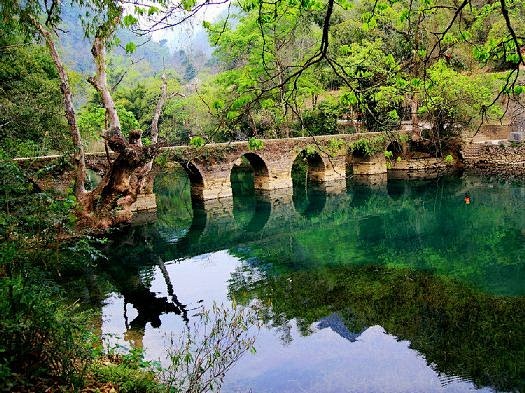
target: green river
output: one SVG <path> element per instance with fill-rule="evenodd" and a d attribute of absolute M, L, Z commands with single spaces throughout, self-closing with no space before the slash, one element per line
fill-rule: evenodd
<path fill-rule="evenodd" d="M 255 304 L 261 309 L 262 326 L 255 341 L 256 353 L 247 352 L 225 377 L 223 392 L 418 392 L 525 391 L 525 183 L 470 176 L 449 176 L 431 180 L 390 180 L 369 185 L 355 179 L 328 187 L 297 182 L 293 190 L 255 194 L 251 172 L 239 170 L 232 174 L 234 200 L 219 201 L 213 206 L 192 203 L 188 179 L 181 170 L 157 175 L 155 186 L 158 208 L 156 219 L 116 234 L 107 247 L 110 258 L 101 273 L 110 282 L 103 308 L 102 333 L 114 343 L 144 347 L 148 358 L 164 360 L 166 342 L 191 322 L 199 308 L 233 301 L 249 307 Z M 465 192 L 470 194 L 471 204 L 464 203 Z"/>

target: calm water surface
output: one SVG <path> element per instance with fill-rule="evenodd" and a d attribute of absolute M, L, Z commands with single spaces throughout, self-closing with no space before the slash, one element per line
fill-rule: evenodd
<path fill-rule="evenodd" d="M 223 392 L 416 392 L 525 391 L 525 184 L 465 176 L 416 181 L 390 180 L 371 185 L 352 180 L 326 187 L 298 184 L 292 191 L 255 195 L 250 175 L 241 171 L 232 175 L 235 199 L 210 206 L 192 206 L 187 177 L 176 171 L 156 178 L 158 210 L 156 222 L 134 227 L 117 235 L 108 248 L 111 259 L 102 273 L 107 277 L 111 288 L 103 310 L 102 332 L 123 343 L 144 346 L 149 359 L 163 359 L 167 340 L 194 319 L 200 307 L 232 302 L 262 307 L 263 326 L 257 336 L 255 354 L 247 353 L 226 376 Z M 463 197 L 468 191 L 472 203 L 466 206 Z"/>

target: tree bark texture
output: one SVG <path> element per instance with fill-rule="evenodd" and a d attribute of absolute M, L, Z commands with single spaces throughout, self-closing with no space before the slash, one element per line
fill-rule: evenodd
<path fill-rule="evenodd" d="M 81 198 L 85 192 L 85 186 L 86 170 L 84 150 L 80 133 L 78 128 L 71 90 L 67 73 L 64 68 L 63 64 L 56 48 L 51 32 L 33 16 L 29 16 L 30 22 L 38 31 L 44 39 L 56 68 L 60 79 L 60 86 L 62 94 L 65 111 L 65 115 L 67 120 L 74 149 L 73 159 L 75 166 L 75 184 L 74 191 L 77 199 Z"/>
<path fill-rule="evenodd" d="M 165 73 L 161 77 L 162 82 L 161 89 L 161 93 L 157 102 L 154 112 L 151 125 L 151 143 L 155 145 L 158 143 L 158 127 L 163 108 L 167 99 L 167 78 Z M 153 164 L 153 160 L 151 160 L 145 164 L 138 175 L 139 187 L 139 193 L 144 194 L 149 194 L 153 193 L 154 176 L 151 172 Z"/>

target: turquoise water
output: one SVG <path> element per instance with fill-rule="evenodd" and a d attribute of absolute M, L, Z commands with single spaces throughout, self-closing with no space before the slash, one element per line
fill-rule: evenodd
<path fill-rule="evenodd" d="M 363 392 L 524 391 L 525 383 L 525 184 L 469 176 L 444 177 L 432 180 L 388 180 L 367 184 L 357 179 L 326 186 L 296 182 L 294 189 L 261 195 L 254 192 L 250 173 L 240 170 L 231 175 L 235 198 L 204 205 L 191 201 L 186 175 L 177 171 L 159 176 L 156 180 L 158 210 L 156 222 L 137 226 L 116 235 L 108 249 L 110 259 L 103 273 L 112 285 L 104 310 L 103 333 L 119 336 L 121 341 L 144 347 L 149 358 L 163 360 L 167 337 L 181 331 L 199 309 L 215 302 L 236 302 L 249 307 L 257 304 L 263 326 L 257 334 L 255 354 L 248 353 L 228 372 L 222 391 L 283 392 Z M 470 194 L 471 204 L 465 204 L 464 194 Z"/>

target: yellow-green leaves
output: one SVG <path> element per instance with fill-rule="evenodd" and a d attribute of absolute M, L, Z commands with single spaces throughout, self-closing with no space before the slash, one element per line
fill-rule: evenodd
<path fill-rule="evenodd" d="M 130 14 L 126 15 L 125 15 L 122 21 L 125 27 L 129 27 L 128 28 L 138 23 L 138 18 Z"/>
<path fill-rule="evenodd" d="M 250 151 L 256 151 L 262 149 L 264 146 L 264 142 L 260 139 L 252 137 L 248 141 L 248 147 Z"/>
<path fill-rule="evenodd" d="M 341 104 L 344 105 L 348 106 L 355 105 L 358 103 L 358 100 L 356 95 L 355 92 L 351 91 L 343 93 L 343 94 L 340 99 Z"/>
<path fill-rule="evenodd" d="M 195 0 L 181 0 L 181 4 L 184 10 L 188 11 L 192 9 L 195 6 L 196 2 Z"/>
<path fill-rule="evenodd" d="M 199 136 L 195 136 L 190 138 L 190 146 L 198 148 L 204 146 L 205 144 L 205 140 L 203 137 Z"/>
<path fill-rule="evenodd" d="M 125 49 L 126 53 L 130 54 L 134 52 L 136 49 L 136 44 L 133 42 L 129 42 L 125 45 Z"/>

